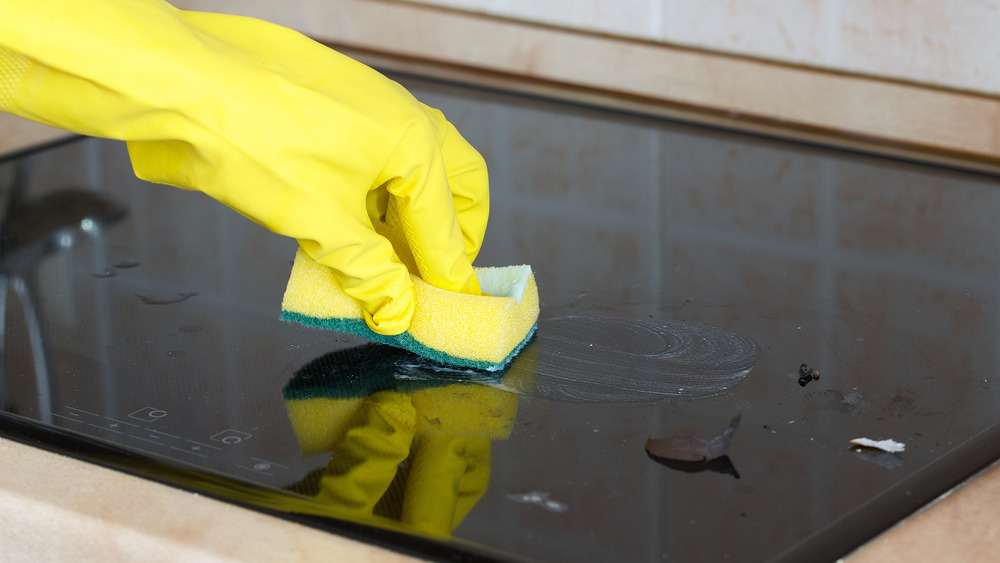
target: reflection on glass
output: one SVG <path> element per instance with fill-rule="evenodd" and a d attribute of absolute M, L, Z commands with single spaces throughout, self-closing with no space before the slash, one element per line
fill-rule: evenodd
<path fill-rule="evenodd" d="M 42 195 L 28 194 L 36 159 L 28 157 L 5 164 L 11 179 L 2 186 L 3 207 L 0 219 L 0 406 L 7 405 L 6 388 L 2 376 L 5 370 L 5 325 L 9 293 L 12 288 L 19 300 L 29 339 L 37 392 L 39 417 L 46 422 L 52 422 L 51 392 L 49 372 L 42 326 L 36 276 L 40 262 L 51 254 L 70 249 L 85 239 L 99 236 L 104 228 L 121 220 L 126 215 L 126 209 L 116 202 L 90 190 L 70 188 L 57 190 Z"/>
<path fill-rule="evenodd" d="M 518 396 L 484 383 L 434 377 L 433 367 L 419 368 L 420 359 L 407 352 L 376 343 L 322 355 L 301 368 L 284 388 L 287 412 L 303 455 L 330 452 L 328 465 L 311 473 L 289 489 L 313 497 L 336 508 L 346 516 L 361 520 L 393 521 L 405 524 L 409 529 L 440 536 L 449 535 L 484 494 L 489 484 L 491 441 L 508 439 L 517 413 Z M 488 376 L 495 383 L 503 376 Z"/>

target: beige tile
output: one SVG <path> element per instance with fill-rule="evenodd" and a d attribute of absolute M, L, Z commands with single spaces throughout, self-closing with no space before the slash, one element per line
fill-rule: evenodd
<path fill-rule="evenodd" d="M 620 0 L 612 2 L 605 0 L 548 0 L 541 2 L 530 0 L 413 0 L 412 3 L 444 7 L 579 29 L 618 34 L 633 37 L 653 38 L 657 36 L 659 23 L 654 15 L 659 9 L 660 0 Z"/>
<path fill-rule="evenodd" d="M 536 0 L 509 0 L 509 14 L 513 17 L 588 30 L 619 34 L 635 37 L 646 37 L 653 38 L 654 27 L 653 16 L 657 8 L 657 0 L 548 0 L 540 2 Z"/>
<path fill-rule="evenodd" d="M 790 61 L 814 63 L 823 62 L 828 38 L 824 3 L 834 0 L 702 0 L 697 2 L 674 0 L 665 3 L 662 40 L 712 49 Z"/>
<path fill-rule="evenodd" d="M 934 2 L 914 0 L 895 1 L 891 0 L 873 1 L 844 0 L 839 17 L 839 46 L 833 55 L 833 63 L 839 68 L 991 92 L 1000 91 L 1000 74 L 997 70 L 997 62 L 1000 58 L 1000 36 L 995 31 L 1000 28 L 1000 3 L 993 1 Z"/>
<path fill-rule="evenodd" d="M 407 0 L 414 3 L 451 8 L 476 12 L 480 12 L 498 15 L 505 15 L 509 14 L 510 4 L 509 0 Z"/>

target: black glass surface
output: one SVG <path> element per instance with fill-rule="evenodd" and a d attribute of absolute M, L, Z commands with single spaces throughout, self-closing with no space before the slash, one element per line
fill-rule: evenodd
<path fill-rule="evenodd" d="M 532 264 L 542 299 L 539 336 L 505 375 L 438 372 L 399 352 L 346 336 L 277 321 L 296 243 L 268 232 L 201 194 L 135 180 L 122 143 L 83 138 L 0 161 L 4 216 L 2 228 L 2 429 L 10 437 L 384 545 L 434 558 L 569 561 L 742 561 L 831 559 L 844 554 L 1000 456 L 1000 395 L 994 382 L 1000 309 L 1000 191 L 994 178 L 451 84 L 400 77 L 419 99 L 442 109 L 488 160 L 493 213 L 479 265 Z M 672 460 L 646 454 L 646 438 L 717 436 L 741 415 L 726 454 L 703 460 Z M 379 428 L 388 419 L 410 429 L 376 454 L 345 443 L 349 429 Z M 689 362 L 690 373 L 644 369 L 687 336 L 709 352 Z M 848 441 L 861 437 L 905 443 L 901 454 L 856 449 Z M 582 378 L 578 359 L 604 361 L 605 379 Z M 567 342 L 595 350 L 568 352 L 564 371 L 552 349 Z M 725 372 L 735 354 L 753 370 Z M 800 383 L 802 363 L 821 377 Z M 351 478 L 370 487 L 348 490 Z"/>

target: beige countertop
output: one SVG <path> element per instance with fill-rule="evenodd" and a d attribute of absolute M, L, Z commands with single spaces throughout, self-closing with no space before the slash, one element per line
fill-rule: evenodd
<path fill-rule="evenodd" d="M 5 561 L 269 561 L 303 562 L 340 560 L 363 561 L 411 561 L 411 558 L 321 531 L 129 475 L 0 438 L 0 543 Z"/>
<path fill-rule="evenodd" d="M 56 140 L 67 136 L 67 132 L 35 123 L 9 114 L 0 112 L 0 154 L 5 154 Z"/>

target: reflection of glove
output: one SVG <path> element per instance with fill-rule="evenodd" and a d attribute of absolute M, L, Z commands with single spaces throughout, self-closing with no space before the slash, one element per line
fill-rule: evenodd
<path fill-rule="evenodd" d="M 371 516 L 375 505 L 386 492 L 394 479 L 399 465 L 409 456 L 416 424 L 416 412 L 408 396 L 394 391 L 379 391 L 364 400 L 345 433 L 333 449 L 331 459 L 320 481 L 317 498 L 355 513 L 359 516 Z"/>
<path fill-rule="evenodd" d="M 332 449 L 331 459 L 312 492 L 317 499 L 362 518 L 378 515 L 407 523 L 417 530 L 442 535 L 449 535 L 486 490 L 489 478 L 490 441 L 486 438 L 473 438 L 432 433 L 414 438 L 418 414 L 409 395 L 393 391 L 379 391 L 363 400 L 342 437 Z M 390 489 L 393 483 L 403 481 L 401 490 Z M 400 465 L 408 459 L 407 468 L 401 471 Z"/>
<path fill-rule="evenodd" d="M 447 536 L 464 518 L 485 492 L 488 486 L 490 474 L 491 443 L 488 439 L 430 435 L 421 438 L 411 458 L 410 473 L 403 496 L 400 520 L 421 531 Z"/>
<path fill-rule="evenodd" d="M 296 238 L 310 257 L 334 269 L 344 290 L 362 303 L 369 326 L 380 334 L 397 334 L 408 328 L 413 306 L 411 279 L 388 241 L 372 229 L 379 220 L 395 221 L 405 234 L 414 265 L 423 279 L 446 290 L 479 293 L 471 262 L 479 251 L 488 216 L 488 190 L 485 163 L 438 111 L 418 103 L 405 89 L 370 69 L 285 28 L 243 17 L 179 11 L 158 0 L 48 0 L 44 2 L 0 1 L 0 110 L 80 133 L 127 140 L 134 169 L 140 178 L 203 191 L 276 232 Z"/>
<path fill-rule="evenodd" d="M 353 361 L 377 353 L 378 348 L 366 346 L 321 357 L 304 367 L 285 389 L 286 406 L 298 441 L 306 456 L 330 450 L 330 460 L 326 467 L 291 487 L 295 491 L 312 496 L 364 520 L 377 517 L 404 522 L 414 529 L 437 535 L 449 535 L 487 490 L 490 473 L 491 440 L 507 438 L 512 430 L 518 403 L 518 396 L 486 385 L 429 380 L 405 382 L 402 386 L 413 388 L 407 393 L 392 389 L 370 390 L 373 380 L 378 387 L 388 383 L 380 374 L 391 374 L 392 354 L 382 367 L 377 360 L 361 365 Z M 352 389 L 371 394 L 358 398 Z"/>

